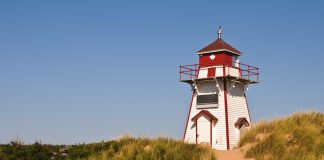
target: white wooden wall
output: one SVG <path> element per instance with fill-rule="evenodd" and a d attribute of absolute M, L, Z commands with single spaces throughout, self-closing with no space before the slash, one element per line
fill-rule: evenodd
<path fill-rule="evenodd" d="M 251 123 L 247 107 L 246 100 L 243 93 L 243 87 L 240 83 L 236 83 L 234 88 L 231 88 L 228 94 L 228 99 L 227 97 L 228 104 L 229 132 L 230 140 L 229 138 L 230 144 L 230 148 L 233 148 L 237 144 L 239 140 L 237 136 L 237 129 L 234 124 L 236 123 L 237 119 L 241 117 L 245 117 L 248 121 L 251 125 Z M 228 86 L 229 89 L 231 87 L 229 83 Z"/>
<path fill-rule="evenodd" d="M 216 68 L 215 78 L 216 77 L 222 77 L 224 76 L 223 69 L 223 65 L 219 65 L 221 66 L 205 67 L 201 68 L 199 71 L 198 79 L 199 78 L 207 78 L 208 72 L 208 68 Z M 235 77 L 241 77 L 240 73 L 238 68 L 228 67 L 226 65 L 225 70 L 225 76 L 229 75 Z"/>
<path fill-rule="evenodd" d="M 198 93 L 201 94 L 214 93 L 218 93 L 219 99 L 218 108 L 204 109 L 208 111 L 214 115 L 218 120 L 216 124 L 212 126 L 212 147 L 219 150 L 227 150 L 226 141 L 226 131 L 225 114 L 224 93 L 224 89 L 223 80 L 219 79 L 218 78 L 218 82 L 221 90 L 220 91 L 216 89 L 216 81 L 209 81 L 201 82 L 198 86 Z M 233 148 L 238 143 L 238 139 L 236 129 L 234 125 L 238 118 L 245 117 L 250 123 L 250 119 L 247 107 L 246 100 L 243 94 L 243 85 L 236 83 L 234 88 L 230 88 L 231 83 L 227 82 L 227 88 L 228 92 L 227 96 L 228 108 L 229 135 L 230 148 Z M 190 120 L 202 110 L 196 108 L 196 101 L 197 91 L 194 95 L 190 113 L 188 123 L 186 130 L 186 134 L 184 140 L 190 143 L 196 143 L 196 129 L 195 123 Z M 199 123 L 198 126 L 199 129 Z"/>
<path fill-rule="evenodd" d="M 218 120 L 215 126 L 213 124 L 212 129 L 212 147 L 216 149 L 222 150 L 226 150 L 226 138 L 225 117 L 224 100 L 223 83 L 219 79 L 219 84 L 222 90 L 218 93 L 219 97 L 219 108 L 205 109 L 206 110 L 213 114 Z M 184 140 L 190 143 L 196 143 L 196 132 L 195 123 L 190 120 L 202 110 L 197 110 L 196 105 L 196 101 L 197 91 L 193 98 L 193 101 L 191 107 L 191 112 L 189 116 L 189 119 L 188 124 L 186 130 L 186 134 Z M 205 84 L 198 84 L 198 91 L 202 94 L 210 92 L 218 92 L 216 89 L 216 83 L 215 81 L 211 81 L 209 82 L 202 82 Z"/>

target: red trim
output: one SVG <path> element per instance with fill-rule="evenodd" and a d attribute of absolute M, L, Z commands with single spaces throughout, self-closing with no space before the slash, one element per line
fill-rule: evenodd
<path fill-rule="evenodd" d="M 212 148 L 212 128 L 213 120 L 211 116 L 209 120 L 210 122 L 210 145 Z M 198 123 L 198 119 L 199 118 L 195 119 L 196 128 L 195 126 L 196 130 L 196 144 L 198 144 L 198 125 L 197 121 Z"/>
<path fill-rule="evenodd" d="M 227 150 L 230 150 L 229 139 L 229 133 L 228 118 L 228 110 L 227 106 L 228 108 L 227 101 L 227 91 L 226 80 L 224 77 L 224 96 L 225 110 L 225 114 L 226 130 L 226 138 L 227 146 Z"/>
<path fill-rule="evenodd" d="M 243 125 L 247 127 L 251 125 L 250 124 L 246 118 L 245 117 L 242 117 L 238 118 L 234 125 L 236 125 L 234 126 L 238 128 L 240 125 Z"/>
<path fill-rule="evenodd" d="M 197 119 L 203 115 L 205 115 L 211 119 L 211 120 L 215 121 L 215 124 L 218 120 L 218 119 L 208 111 L 206 110 L 202 110 L 197 114 L 190 120 L 194 121 L 198 120 Z"/>
<path fill-rule="evenodd" d="M 196 122 L 196 144 L 198 144 L 198 127 L 197 118 L 195 124 Z"/>
<path fill-rule="evenodd" d="M 193 90 L 191 102 L 189 108 L 189 113 L 187 119 L 186 125 L 183 137 L 183 140 L 185 140 L 186 133 L 189 121 L 189 119 L 191 112 L 192 105 L 194 97 L 195 91 L 196 90 Z M 198 77 L 200 69 L 199 67 L 197 68 L 198 65 L 195 65 L 195 73 L 197 73 L 196 77 Z"/>
<path fill-rule="evenodd" d="M 212 148 L 212 119 L 210 117 L 210 145 Z"/>
<path fill-rule="evenodd" d="M 198 118 L 202 116 L 203 115 L 207 115 L 205 116 L 209 117 L 210 125 L 210 146 L 212 146 L 212 124 L 217 122 L 218 120 L 217 118 L 208 111 L 204 110 L 201 111 L 195 116 L 190 120 L 194 121 L 196 124 L 196 143 L 198 143 L 197 136 L 198 138 L 198 123 L 197 125 Z"/>
<path fill-rule="evenodd" d="M 196 91 L 193 91 L 192 96 L 191 103 L 189 107 L 189 111 L 187 119 L 186 126 L 184 131 L 183 140 L 185 140 L 186 133 L 189 120 L 189 119 L 191 112 L 192 105 L 195 92 Z"/>
<path fill-rule="evenodd" d="M 189 79 L 192 80 L 197 78 L 199 70 L 199 65 L 197 64 L 192 64 L 194 65 L 189 65 L 179 66 L 180 68 L 180 81 L 183 80 Z"/>
<path fill-rule="evenodd" d="M 250 114 L 249 107 L 247 100 L 246 94 L 244 92 L 244 95 L 245 99 L 248 112 L 250 123 L 251 127 L 252 126 L 252 122 Z"/>
<path fill-rule="evenodd" d="M 214 67 L 212 68 L 208 68 L 207 77 L 215 77 L 216 68 Z"/>

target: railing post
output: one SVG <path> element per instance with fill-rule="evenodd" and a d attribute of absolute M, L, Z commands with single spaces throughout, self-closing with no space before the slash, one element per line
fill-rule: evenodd
<path fill-rule="evenodd" d="M 248 66 L 248 80 L 250 80 L 250 66 Z"/>
<path fill-rule="evenodd" d="M 198 65 L 195 65 L 195 78 L 198 78 Z"/>
<path fill-rule="evenodd" d="M 194 65 L 193 76 L 195 80 L 196 70 L 196 65 Z"/>
<path fill-rule="evenodd" d="M 180 82 L 182 79 L 182 67 L 180 66 L 179 65 L 180 69 L 180 73 L 179 71 L 180 75 Z"/>
<path fill-rule="evenodd" d="M 257 80 L 259 83 L 259 68 L 257 68 Z"/>
<path fill-rule="evenodd" d="M 223 64 L 223 77 L 226 75 L 225 64 Z"/>

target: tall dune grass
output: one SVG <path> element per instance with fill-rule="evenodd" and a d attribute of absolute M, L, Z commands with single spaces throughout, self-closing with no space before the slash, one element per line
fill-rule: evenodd
<path fill-rule="evenodd" d="M 111 141 L 87 144 L 65 145 L 57 145 L 41 144 L 38 142 L 28 145 L 18 144 L 13 142 L 9 144 L 0 145 L 0 160 L 51 160 L 49 159 L 58 160 L 216 160 L 214 151 L 208 146 L 184 143 L 184 142 L 168 138 L 159 138 L 155 139 L 141 138 L 134 138 L 127 136 L 116 140 L 111 140 Z"/>
<path fill-rule="evenodd" d="M 150 160 L 148 159 L 157 160 L 216 160 L 215 153 L 210 147 L 206 146 L 191 144 L 187 144 L 181 141 L 165 138 L 152 139 L 142 138 L 138 138 L 124 137 L 124 138 L 117 140 L 116 143 L 118 147 L 112 147 L 92 155 L 87 159 L 92 160 L 105 160 L 109 159 L 118 160 Z"/>
<path fill-rule="evenodd" d="M 297 113 L 287 118 L 275 120 L 271 122 L 262 122 L 256 125 L 243 136 L 240 141 L 239 146 L 241 147 L 247 144 L 252 146 L 246 151 L 246 157 L 253 158 L 257 160 L 324 160 L 324 114 L 316 112 L 310 112 L 308 113 Z"/>

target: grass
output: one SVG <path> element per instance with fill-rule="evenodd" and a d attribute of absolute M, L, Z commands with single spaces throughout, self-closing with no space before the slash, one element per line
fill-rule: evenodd
<path fill-rule="evenodd" d="M 107 159 L 122 160 L 144 160 L 148 159 L 161 160 L 184 160 L 184 159 L 188 160 L 192 159 L 193 160 L 214 160 L 216 159 L 214 151 L 210 147 L 206 146 L 191 144 L 187 144 L 181 141 L 165 138 L 160 138 L 152 140 L 153 139 L 140 138 L 138 139 L 129 137 L 125 137 L 121 139 L 116 141 L 115 140 L 116 145 L 112 145 L 112 147 L 90 156 L 88 160 L 103 160 Z"/>
<path fill-rule="evenodd" d="M 216 160 L 214 150 L 207 146 L 193 144 L 189 144 L 176 140 L 168 138 L 158 138 L 154 139 L 144 138 L 135 138 L 126 136 L 120 139 L 97 143 L 69 145 L 58 145 L 42 144 L 38 142 L 29 145 L 25 145 L 14 142 L 7 144 L 0 145 L 0 160 L 45 160 L 49 159 L 62 160 L 145 160 L 149 159 L 160 160 Z M 264 121 L 252 127 L 240 140 L 239 147 L 246 147 L 246 157 L 258 160 L 324 160 L 324 113 L 310 112 L 308 113 L 296 113 L 289 117 L 268 122 Z"/>
<path fill-rule="evenodd" d="M 324 114 L 316 112 L 311 112 L 307 113 L 297 113 L 287 118 L 275 120 L 270 122 L 262 122 L 256 125 L 245 134 L 241 139 L 239 145 L 241 147 L 246 146 L 244 145 L 250 146 L 246 152 L 246 157 L 250 158 L 254 158 L 257 160 L 324 160 Z"/>
<path fill-rule="evenodd" d="M 61 145 L 44 145 L 37 143 L 30 145 L 22 145 L 13 143 L 4 145 L 0 145 L 0 160 L 45 160 L 49 159 L 66 160 L 148 160 L 152 159 L 157 160 L 216 160 L 214 150 L 207 146 L 202 145 L 190 144 L 184 143 L 184 142 L 168 138 L 159 138 L 155 139 L 141 138 L 135 138 L 126 136 L 117 140 L 114 140 L 105 142 L 86 144 L 80 144 L 67 146 Z"/>

